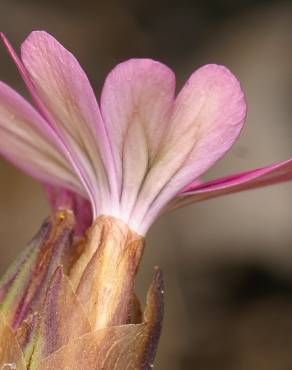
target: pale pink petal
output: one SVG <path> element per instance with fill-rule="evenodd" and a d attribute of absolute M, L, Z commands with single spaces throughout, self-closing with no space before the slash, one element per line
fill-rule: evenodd
<path fill-rule="evenodd" d="M 53 132 L 47 125 L 41 116 L 19 95 L 4 83 L 0 82 L 0 153 L 17 166 L 37 179 L 54 185 L 65 186 L 80 193 L 84 192 L 76 175 L 72 172 L 70 167 L 63 155 Z"/>
<path fill-rule="evenodd" d="M 214 65 L 207 65 L 196 71 L 189 79 L 176 99 L 171 119 L 167 130 L 163 136 L 159 151 L 153 160 L 152 166 L 141 190 L 132 218 L 131 226 L 145 232 L 164 206 L 183 188 L 189 183 L 196 179 L 224 155 L 234 142 L 238 136 L 245 120 L 246 108 L 244 96 L 238 81 L 228 69 L 222 66 Z"/>
<path fill-rule="evenodd" d="M 198 185 L 196 184 L 192 184 L 169 203 L 167 210 L 170 210 L 184 206 L 200 201 L 232 193 L 266 186 L 287 181 L 292 179 L 292 159 L 291 159 L 269 166 L 236 174 L 221 178 Z"/>
<path fill-rule="evenodd" d="M 43 121 L 44 125 L 42 125 L 44 130 L 49 133 L 53 136 L 54 140 L 65 156 L 68 160 L 72 167 L 75 171 L 88 194 L 92 198 L 90 190 L 85 180 L 82 175 L 82 172 L 78 163 L 74 159 L 71 153 L 66 144 L 58 134 L 52 131 L 52 127 L 53 127 L 52 122 L 54 121 L 40 97 L 34 85 L 26 68 L 21 60 L 4 34 L 0 31 L 0 36 L 3 42 L 6 47 L 8 52 L 15 63 L 38 109 L 42 116 L 46 118 L 46 121 Z M 93 207 L 95 203 L 92 201 Z M 48 127 L 51 122 L 51 127 Z"/>
<path fill-rule="evenodd" d="M 153 164 L 169 119 L 174 99 L 175 85 L 175 77 L 171 70 L 162 64 L 148 59 L 133 59 L 116 66 L 106 79 L 101 98 L 101 112 L 109 133 L 120 184 L 121 214 L 124 220 L 128 218 L 133 207 L 144 179 L 149 169 Z"/>
<path fill-rule="evenodd" d="M 117 196 L 117 187 L 116 178 L 109 141 L 107 135 L 94 94 L 86 75 L 73 55 L 69 52 L 51 36 L 45 32 L 36 31 L 31 33 L 22 45 L 22 60 L 37 93 L 46 108 L 44 114 L 67 146 L 79 169 L 97 209 L 98 213 L 109 212 L 113 214 L 112 205 L 118 206 L 118 201 L 112 202 Z"/>

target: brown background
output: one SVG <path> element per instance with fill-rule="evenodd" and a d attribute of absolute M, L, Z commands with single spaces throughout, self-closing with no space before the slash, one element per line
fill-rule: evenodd
<path fill-rule="evenodd" d="M 155 368 L 163 370 L 291 370 L 292 326 L 292 183 L 230 196 L 195 205 L 164 217 L 155 224 L 149 233 L 147 249 L 138 284 L 139 295 L 143 298 L 155 264 L 159 264 L 164 269 L 166 284 L 166 314 L 161 344 Z M 207 174 L 209 178 L 266 164 L 292 156 L 292 3 L 282 1 L 226 1 L 222 0 L 190 1 L 128 1 L 0 0 L 0 27 L 17 46 L 32 29 L 44 29 L 52 33 L 80 59 L 98 94 L 106 74 L 117 62 L 132 57 L 151 57 L 166 63 L 176 71 L 179 87 L 190 73 L 202 64 L 213 62 L 225 64 L 239 77 L 247 96 L 249 111 L 246 127 L 232 151 Z M 0 165 L 0 268 L 1 274 L 35 232 L 49 210 L 39 184 L 21 173 L 2 159 Z M 0 47 L 0 78 L 25 94 L 23 86 L 3 47 Z"/>

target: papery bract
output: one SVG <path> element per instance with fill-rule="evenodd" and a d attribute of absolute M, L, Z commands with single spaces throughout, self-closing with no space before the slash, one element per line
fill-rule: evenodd
<path fill-rule="evenodd" d="M 21 370 L 68 369 L 94 369 L 98 370 L 129 369 L 151 369 L 160 333 L 163 314 L 163 284 L 161 270 L 156 269 L 154 279 L 149 290 L 144 315 L 137 320 L 138 315 L 130 316 L 130 311 L 134 309 L 134 299 L 133 275 L 136 271 L 136 264 L 140 260 L 135 257 L 143 245 L 143 240 L 132 233 L 126 225 L 119 221 L 109 217 L 103 217 L 98 220 L 80 245 L 79 241 L 74 239 L 74 218 L 72 212 L 67 210 L 59 210 L 44 222 L 39 232 L 17 261 L 0 281 L 0 367 Z M 116 247 L 116 251 L 107 249 L 106 246 Z M 115 283 L 111 295 L 110 286 L 111 282 Z M 109 274 L 110 269 L 114 269 L 114 274 Z M 108 315 L 102 315 L 103 309 Z M 102 279 L 104 272 L 107 279 Z M 107 299 L 113 302 L 108 304 Z"/>

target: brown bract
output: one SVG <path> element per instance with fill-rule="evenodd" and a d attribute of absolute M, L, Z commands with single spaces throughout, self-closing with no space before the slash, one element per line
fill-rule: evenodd
<path fill-rule="evenodd" d="M 8 271 L 0 283 L 0 369 L 35 370 L 86 370 L 90 369 L 103 370 L 146 370 L 152 367 L 160 332 L 163 313 L 163 285 L 160 269 L 156 269 L 154 279 L 149 289 L 145 311 L 141 314 L 140 305 L 134 293 L 134 279 L 143 251 L 144 239 L 129 229 L 122 221 L 110 217 L 100 216 L 82 239 L 74 237 L 74 215 L 69 211 L 61 210 L 46 221 L 39 232 L 16 263 Z"/>

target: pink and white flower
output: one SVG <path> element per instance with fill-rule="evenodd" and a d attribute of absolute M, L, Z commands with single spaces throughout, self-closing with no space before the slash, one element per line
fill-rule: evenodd
<path fill-rule="evenodd" d="M 206 65 L 193 73 L 177 96 L 175 96 L 175 78 L 173 72 L 163 64 L 149 59 L 131 59 L 116 66 L 107 77 L 98 104 L 88 79 L 75 57 L 46 32 L 36 31 L 31 33 L 21 46 L 21 58 L 19 58 L 3 34 L 2 38 L 18 68 L 34 101 L 35 108 L 4 83 L 0 81 L 0 153 L 21 169 L 43 182 L 52 186 L 68 189 L 88 199 L 91 205 L 94 219 L 99 215 L 107 215 L 119 218 L 143 236 L 160 213 L 205 199 L 292 179 L 292 160 L 204 183 L 198 180 L 208 169 L 228 151 L 238 136 L 244 124 L 246 113 L 245 98 L 238 81 L 227 68 L 217 65 Z"/>

